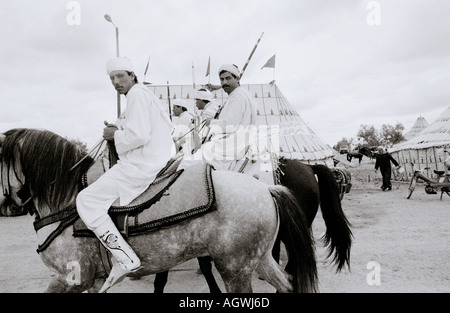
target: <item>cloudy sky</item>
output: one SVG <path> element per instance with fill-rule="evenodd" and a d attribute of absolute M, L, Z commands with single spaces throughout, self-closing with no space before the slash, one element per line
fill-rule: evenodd
<path fill-rule="evenodd" d="M 321 0 L 91 0 L 68 1 L 61 0 L 30 0 L 0 1 L 0 37 L 3 41 L 0 50 L 2 73 L 0 77 L 0 132 L 16 127 L 43 128 L 64 136 L 86 142 L 90 148 L 102 137 L 103 120 L 114 121 L 116 117 L 116 94 L 105 73 L 105 62 L 115 55 L 115 27 L 103 18 L 108 13 L 120 30 L 120 55 L 131 57 L 141 82 L 149 56 L 150 64 L 146 80 L 156 84 L 193 84 L 192 63 L 195 68 L 196 84 L 208 83 L 205 74 L 208 58 L 211 57 L 211 83 L 218 83 L 217 70 L 223 63 L 235 63 L 242 68 L 258 38 L 264 34 L 241 83 L 268 83 L 275 77 L 279 88 L 307 123 L 329 144 L 333 145 L 343 137 L 355 137 L 361 125 L 373 125 L 379 130 L 382 124 L 402 123 L 408 131 L 420 115 L 431 124 L 450 104 L 450 1 L 444 0 L 341 0 L 337 1 Z M 275 53 L 276 69 L 260 68 Z"/>

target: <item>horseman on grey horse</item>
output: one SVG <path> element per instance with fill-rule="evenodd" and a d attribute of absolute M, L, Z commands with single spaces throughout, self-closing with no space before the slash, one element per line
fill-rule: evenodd
<path fill-rule="evenodd" d="M 154 180 L 157 174 L 167 163 L 173 155 L 174 147 L 171 135 L 172 125 L 168 115 L 162 107 L 154 94 L 143 85 L 138 83 L 131 61 L 127 58 L 116 57 L 107 63 L 107 72 L 115 89 L 127 97 L 127 106 L 124 113 L 120 116 L 116 125 L 106 124 L 103 135 L 104 139 L 113 142 L 119 157 L 118 162 L 92 184 L 79 193 L 77 199 L 77 208 L 80 216 L 88 228 L 93 231 L 102 243 L 114 256 L 115 262 L 108 279 L 103 289 L 107 289 L 127 274 L 138 269 L 140 265 L 140 260 L 122 236 L 108 214 L 109 207 L 119 198 L 122 206 L 126 205 L 143 192 Z"/>

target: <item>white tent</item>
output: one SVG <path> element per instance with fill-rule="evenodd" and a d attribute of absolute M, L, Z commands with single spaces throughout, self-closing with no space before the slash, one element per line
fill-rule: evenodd
<path fill-rule="evenodd" d="M 421 116 L 419 116 L 411 129 L 406 133 L 405 134 L 405 139 L 408 140 L 412 138 L 418 134 L 422 131 L 427 127 L 429 126 L 429 125 L 425 118 Z"/>
<path fill-rule="evenodd" d="M 450 107 L 448 107 L 435 121 L 415 136 L 406 141 L 396 145 L 389 150 L 393 157 L 398 160 L 405 170 L 409 179 L 412 176 L 414 168 L 421 169 L 427 169 L 424 174 L 425 174 L 429 177 L 435 177 L 433 170 L 443 170 L 444 167 L 443 162 L 445 161 L 446 155 L 444 151 L 446 149 L 450 149 Z"/>
<path fill-rule="evenodd" d="M 288 158 L 298 159 L 311 164 L 325 164 L 329 166 L 333 166 L 333 158 L 336 152 L 318 136 L 307 124 L 287 100 L 275 84 L 243 84 L 242 87 L 246 88 L 253 97 L 257 104 L 257 124 L 267 126 L 269 133 L 275 130 L 277 135 L 279 134 L 279 154 Z M 194 85 L 146 85 L 169 108 L 169 94 L 171 100 L 181 98 L 187 101 L 194 101 Z M 226 100 L 228 95 L 221 89 L 212 91 L 214 99 L 218 104 L 223 105 Z M 201 86 L 196 86 L 195 90 L 201 88 Z"/>

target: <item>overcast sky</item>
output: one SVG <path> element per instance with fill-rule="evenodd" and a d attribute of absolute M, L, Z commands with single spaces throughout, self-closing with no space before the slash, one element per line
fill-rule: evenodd
<path fill-rule="evenodd" d="M 2 72 L 0 76 L 0 132 L 16 127 L 43 128 L 64 136 L 86 142 L 90 148 L 102 137 L 103 120 L 114 121 L 116 117 L 116 94 L 105 72 L 105 62 L 115 55 L 115 27 L 103 18 L 108 13 L 120 30 L 120 54 L 133 60 L 138 77 L 141 81 L 149 55 L 150 64 L 146 80 L 156 84 L 193 84 L 192 65 L 194 63 L 196 84 L 208 83 L 205 73 L 209 55 L 211 59 L 211 83 L 218 83 L 217 69 L 224 63 L 235 63 L 242 68 L 258 38 L 265 32 L 241 83 L 269 83 L 275 77 L 278 87 L 311 128 L 332 146 L 343 137 L 355 137 L 361 125 L 373 125 L 380 130 L 382 124 L 402 123 L 408 131 L 420 115 L 431 124 L 450 104 L 450 1 L 444 0 L 338 0 L 155 0 L 147 1 L 91 0 L 70 1 L 56 0 L 0 0 L 0 37 L 3 42 L 0 49 Z M 260 68 L 275 53 L 276 69 Z"/>

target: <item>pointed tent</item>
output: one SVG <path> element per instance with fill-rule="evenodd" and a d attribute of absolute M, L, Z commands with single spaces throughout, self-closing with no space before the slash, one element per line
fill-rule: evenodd
<path fill-rule="evenodd" d="M 448 107 L 435 121 L 415 136 L 406 141 L 396 145 L 389 150 L 393 157 L 397 159 L 404 168 L 407 174 L 406 178 L 410 178 L 413 174 L 414 168 L 423 169 L 429 169 L 423 173 L 430 177 L 435 177 L 433 170 L 443 170 L 444 165 L 443 164 L 446 156 L 444 150 L 446 149 L 450 149 L 450 107 Z"/>
<path fill-rule="evenodd" d="M 276 84 L 242 84 L 241 86 L 247 89 L 257 103 L 257 124 L 268 126 L 268 133 L 279 130 L 279 155 L 287 158 L 294 159 L 298 159 L 310 164 L 325 164 L 329 166 L 333 166 L 333 159 L 335 156 L 335 151 L 318 136 L 307 124 L 283 95 Z M 169 85 L 171 100 L 181 98 L 190 101 L 194 101 L 194 89 L 192 85 Z M 147 87 L 169 108 L 167 85 L 148 85 Z M 226 100 L 228 95 L 221 89 L 212 91 L 214 99 L 218 104 L 223 105 Z"/>
<path fill-rule="evenodd" d="M 429 126 L 429 125 L 425 118 L 421 116 L 418 117 L 416 121 L 412 127 L 405 135 L 405 139 L 408 140 L 412 138 L 418 134 L 422 131 L 427 127 Z"/>

